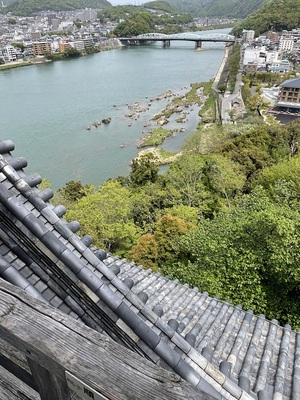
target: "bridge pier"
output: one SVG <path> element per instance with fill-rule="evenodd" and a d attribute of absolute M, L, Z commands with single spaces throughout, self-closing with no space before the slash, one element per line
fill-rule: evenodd
<path fill-rule="evenodd" d="M 136 39 L 128 39 L 127 41 L 127 45 L 140 45 L 140 41 Z"/>
<path fill-rule="evenodd" d="M 170 40 L 163 40 L 163 47 L 170 47 Z"/>
<path fill-rule="evenodd" d="M 202 50 L 202 41 L 200 40 L 196 40 L 195 43 L 195 50 Z"/>

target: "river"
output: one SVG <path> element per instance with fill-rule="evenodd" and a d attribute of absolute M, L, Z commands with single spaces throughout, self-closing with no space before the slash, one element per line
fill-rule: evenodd
<path fill-rule="evenodd" d="M 15 144 L 14 156 L 24 156 L 28 161 L 27 174 L 35 172 L 48 179 L 56 190 L 70 180 L 79 180 L 83 183 L 91 183 L 97 186 L 109 178 L 128 175 L 130 162 L 138 153 L 137 142 L 143 135 L 151 116 L 163 109 L 169 100 L 149 101 L 170 89 L 175 94 L 182 94 L 190 89 L 188 84 L 212 79 L 220 66 L 224 52 L 224 45 L 220 43 L 203 43 L 203 51 L 194 51 L 194 42 L 173 42 L 169 48 L 163 48 L 158 41 L 150 45 L 124 47 L 70 60 L 52 62 L 8 70 L 0 71 L 0 103 L 1 139 L 11 139 Z M 196 114 L 191 113 L 189 121 L 185 123 L 185 131 L 166 141 L 163 147 L 170 151 L 179 151 L 185 136 L 191 132 L 197 122 Z M 143 106 L 148 106 L 149 110 L 140 114 L 136 119 L 127 117 L 128 106 L 136 102 Z M 89 130 L 85 129 L 95 121 L 99 121 L 110 116 L 111 122 Z M 228 29 L 218 31 L 227 34 Z"/>

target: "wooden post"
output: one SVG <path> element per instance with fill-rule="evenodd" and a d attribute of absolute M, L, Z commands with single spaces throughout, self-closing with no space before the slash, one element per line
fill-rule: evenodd
<path fill-rule="evenodd" d="M 207 400 L 211 397 L 198 391 L 176 374 L 161 368 L 121 345 L 117 344 L 113 340 L 54 308 L 33 298 L 24 291 L 0 279 L 0 337 L 23 353 L 28 359 L 33 378 L 43 400 L 69 400 L 74 392 L 69 390 L 70 380 L 66 378 L 66 374 L 77 379 L 84 384 L 83 393 L 87 393 L 86 398 L 117 400 Z"/>
<path fill-rule="evenodd" d="M 60 379 L 62 378 L 51 373 L 46 369 L 38 364 L 27 357 L 27 360 L 34 380 L 37 386 L 38 391 L 42 400 L 51 400 L 55 399 L 60 400 L 72 400 L 72 393 L 69 388 L 65 379 Z"/>

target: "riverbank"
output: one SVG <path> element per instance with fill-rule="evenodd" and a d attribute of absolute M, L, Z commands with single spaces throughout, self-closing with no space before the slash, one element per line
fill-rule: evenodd
<path fill-rule="evenodd" d="M 47 62 L 51 62 L 46 60 L 34 59 L 36 60 L 24 61 L 23 60 L 19 61 L 11 62 L 6 64 L 0 65 L 0 71 L 3 70 L 7 70 L 17 68 L 19 68 L 31 65 Z"/>
<path fill-rule="evenodd" d="M 197 115 L 197 119 L 195 122 L 194 130 L 189 133 L 192 134 L 200 124 L 210 124 L 216 121 L 215 93 L 212 90 L 213 81 L 208 82 L 200 82 L 190 85 L 192 88 L 183 95 L 177 96 L 174 95 L 167 106 L 157 114 L 153 116 L 149 124 L 154 123 L 158 126 L 147 131 L 141 139 L 137 143 L 137 148 L 145 147 L 146 149 L 140 151 L 137 156 L 138 157 L 150 152 L 156 158 L 159 165 L 164 165 L 174 162 L 181 155 L 181 151 L 174 153 L 168 152 L 158 146 L 164 143 L 166 139 L 179 135 L 186 130 L 184 126 L 192 115 Z M 169 129 L 169 122 L 171 122 L 172 127 Z"/>
<path fill-rule="evenodd" d="M 54 53 L 52 58 L 50 59 L 45 56 L 41 56 L 28 60 L 23 60 L 15 61 L 0 65 L 0 71 L 3 70 L 7 70 L 11 69 L 24 67 L 27 66 L 34 65 L 56 61 L 65 60 L 69 58 L 75 58 L 73 57 L 67 57 L 62 53 Z M 86 56 L 92 54 L 101 52 L 115 49 L 120 47 L 123 45 L 119 44 L 121 45 L 117 45 L 113 46 L 111 45 L 94 48 L 93 51 L 86 52 L 82 52 L 78 54 L 78 57 Z"/>
<path fill-rule="evenodd" d="M 170 129 L 162 127 L 168 126 L 171 117 L 176 114 L 175 121 L 179 124 L 187 121 L 192 110 L 197 109 L 197 113 L 199 117 L 199 121 L 195 127 L 195 131 L 200 124 L 211 124 L 216 122 L 222 120 L 222 111 L 224 107 L 224 97 L 217 88 L 224 77 L 225 68 L 229 57 L 229 47 L 225 46 L 223 59 L 213 80 L 209 82 L 200 82 L 195 84 L 191 84 L 191 90 L 186 93 L 182 96 L 172 96 L 171 103 L 166 106 L 160 113 L 153 116 L 152 121 L 156 121 L 158 127 L 148 131 L 140 140 L 137 145 L 138 148 L 143 147 L 147 147 L 146 149 L 139 152 L 137 157 L 151 153 L 156 158 L 159 165 L 164 165 L 172 163 L 181 155 L 181 151 L 174 153 L 167 152 L 161 148 L 157 148 L 167 139 L 180 132 L 185 130 L 180 124 L 180 128 L 174 128 Z"/>

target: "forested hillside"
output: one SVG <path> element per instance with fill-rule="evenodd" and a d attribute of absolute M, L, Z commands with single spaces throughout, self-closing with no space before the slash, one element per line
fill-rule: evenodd
<path fill-rule="evenodd" d="M 247 17 L 247 16 L 260 8 L 264 4 L 269 0 L 225 0 L 227 1 L 221 0 L 167 0 L 176 10 L 183 12 L 187 12 L 191 13 L 195 17 L 230 17 L 240 19 Z"/>
<path fill-rule="evenodd" d="M 11 11 L 14 15 L 27 16 L 31 15 L 36 12 L 46 10 L 56 11 L 82 9 L 87 7 L 90 8 L 100 9 L 112 6 L 111 3 L 106 0 L 68 0 L 67 2 L 60 0 L 20 0 L 5 8 L 5 12 Z"/>
<path fill-rule="evenodd" d="M 156 1 L 144 3 L 144 6 L 169 12 L 173 11 L 190 13 L 194 17 L 230 17 L 239 19 L 244 18 L 258 9 L 269 0 L 254 0 L 250 1 L 244 0 L 183 0 L 169 0 L 167 1 Z M 3 4 L 7 5 L 5 12 L 10 11 L 16 15 L 28 16 L 37 11 L 48 10 L 58 11 L 63 10 L 71 10 L 89 7 L 97 9 L 102 9 L 113 5 L 108 0 L 70 0 L 66 3 L 61 0 L 5 0 Z"/>
<path fill-rule="evenodd" d="M 154 13 L 150 11 L 145 7 L 139 7 L 131 5 L 122 6 L 110 7 L 98 13 L 98 17 L 102 23 L 106 20 L 119 22 L 118 21 L 122 20 L 122 22 L 118 23 L 113 32 L 113 34 L 119 37 L 128 37 L 151 32 L 159 32 L 168 34 L 182 32 L 182 24 L 192 23 L 193 19 L 192 16 L 186 13 L 179 13 L 175 12 L 170 15 L 169 13 Z"/>
<path fill-rule="evenodd" d="M 151 9 L 163 11 L 171 13 L 173 13 L 177 11 L 173 8 L 171 6 L 167 1 L 150 1 L 152 2 L 147 2 L 143 3 L 143 7 Z"/>
<path fill-rule="evenodd" d="M 240 35 L 243 29 L 248 29 L 255 30 L 256 36 L 271 29 L 275 31 L 290 30 L 300 26 L 300 0 L 271 0 L 257 11 L 244 20 L 232 30 L 235 35 Z"/>

